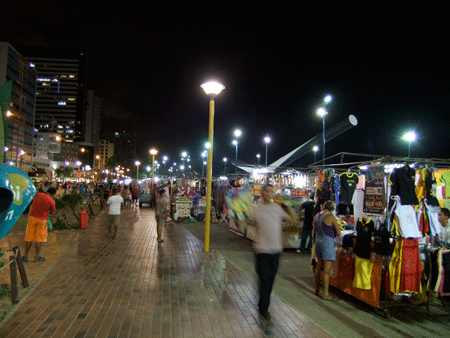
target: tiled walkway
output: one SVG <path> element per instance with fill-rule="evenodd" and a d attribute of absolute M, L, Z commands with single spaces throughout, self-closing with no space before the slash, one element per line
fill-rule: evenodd
<path fill-rule="evenodd" d="M 177 224 L 167 227 L 164 232 L 165 242 L 157 245 L 153 210 L 142 209 L 140 215 L 132 210 L 124 210 L 122 217 L 122 225 L 115 240 L 111 240 L 104 225 L 105 213 L 101 214 L 88 230 L 80 233 L 79 237 L 39 285 L 21 305 L 11 318 L 0 326 L 0 337 L 220 337 L 330 337 L 330 335 L 297 311 L 281 302 L 276 296 L 272 297 L 271 311 L 273 318 L 270 325 L 260 325 L 257 313 L 257 297 L 256 282 L 245 274 L 216 252 L 203 253 L 203 243 Z"/>

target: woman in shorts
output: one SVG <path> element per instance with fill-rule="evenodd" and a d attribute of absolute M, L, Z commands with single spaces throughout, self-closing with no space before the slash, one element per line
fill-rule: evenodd
<path fill-rule="evenodd" d="M 320 275 L 323 268 L 323 293 L 322 298 L 325 300 L 337 300 L 329 295 L 329 282 L 332 266 L 336 256 L 334 240 L 335 236 L 340 236 L 341 231 L 336 218 L 333 214 L 335 207 L 335 203 L 329 200 L 323 204 L 323 210 L 315 216 L 313 235 L 315 238 L 315 254 L 317 259 L 317 263 L 314 274 L 315 274 L 315 285 L 316 283 L 315 293 L 318 297 L 320 288 Z"/>

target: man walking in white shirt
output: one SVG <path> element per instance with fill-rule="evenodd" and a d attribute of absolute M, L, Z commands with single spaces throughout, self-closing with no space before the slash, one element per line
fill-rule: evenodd
<path fill-rule="evenodd" d="M 285 220 L 292 223 L 297 223 L 297 217 L 292 209 L 284 205 L 281 206 L 273 202 L 275 195 L 273 185 L 267 184 L 262 188 L 262 200 L 254 210 L 253 220 L 256 228 L 255 239 L 253 245 L 256 256 L 256 269 L 259 279 L 259 300 L 258 307 L 260 315 L 265 320 L 270 320 L 270 315 L 268 311 L 270 301 L 270 296 L 276 273 L 278 269 L 279 257 L 283 250 L 282 241 L 282 221 Z"/>
<path fill-rule="evenodd" d="M 112 196 L 108 197 L 107 203 L 109 206 L 109 211 L 108 213 L 109 217 L 108 228 L 110 235 L 111 233 L 113 225 L 114 227 L 114 231 L 112 239 L 116 237 L 117 230 L 120 223 L 120 219 L 121 205 L 124 201 L 122 197 L 123 196 L 118 195 L 118 191 L 116 187 L 114 187 L 112 191 Z"/>

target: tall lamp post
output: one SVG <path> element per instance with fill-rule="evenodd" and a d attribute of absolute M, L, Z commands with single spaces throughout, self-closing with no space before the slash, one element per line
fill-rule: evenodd
<path fill-rule="evenodd" d="M 152 185 L 151 183 L 152 187 L 151 188 L 153 194 L 153 190 L 154 174 L 154 169 L 155 155 L 159 152 L 156 149 L 152 148 L 149 152 L 152 156 L 152 181 L 151 179 Z"/>
<path fill-rule="evenodd" d="M 238 163 L 237 163 L 238 145 L 239 143 L 238 138 L 242 135 L 242 131 L 240 129 L 236 129 L 234 132 L 235 140 L 233 140 L 232 144 L 235 145 L 236 150 L 235 159 L 236 163 L 235 172 L 237 175 L 237 167 Z"/>
<path fill-rule="evenodd" d="M 408 143 L 408 159 L 410 156 L 411 142 L 416 141 L 417 137 L 416 133 L 413 131 L 411 132 L 407 132 L 407 133 L 403 135 L 403 140 L 407 141 Z"/>
<path fill-rule="evenodd" d="M 256 155 L 258 163 L 258 168 L 260 164 L 260 159 L 261 155 L 259 154 Z"/>
<path fill-rule="evenodd" d="M 268 144 L 271 142 L 271 138 L 269 136 L 265 136 L 264 139 L 265 144 L 266 142 L 266 150 L 265 161 L 265 165 L 267 168 L 268 160 Z"/>
<path fill-rule="evenodd" d="M 208 152 L 207 178 L 206 201 L 205 229 L 205 252 L 209 252 L 210 236 L 211 201 L 212 173 L 213 147 L 214 123 L 214 98 L 224 89 L 223 85 L 219 83 L 214 81 L 210 81 L 201 85 L 201 87 L 210 98 L 209 107 L 209 118 L 208 141 L 210 145 Z"/>
<path fill-rule="evenodd" d="M 237 174 L 237 158 L 238 146 L 238 142 L 239 144 L 238 139 L 237 141 L 236 139 L 232 141 L 232 144 L 235 145 L 235 174 Z"/>
<path fill-rule="evenodd" d="M 324 167 L 325 163 L 325 145 L 326 141 L 325 132 L 325 117 L 328 113 L 326 109 L 325 110 L 325 106 L 329 104 L 332 100 L 333 99 L 331 95 L 327 95 L 324 99 L 324 103 L 322 107 L 319 108 L 317 112 L 319 116 L 323 117 L 322 118 L 323 123 L 322 140 L 323 138 L 322 158 L 322 164 Z"/>
<path fill-rule="evenodd" d="M 224 164 L 224 175 L 226 175 L 226 170 L 227 158 L 225 157 L 223 158 Z"/>
<path fill-rule="evenodd" d="M 314 157 L 314 164 L 316 161 L 316 154 L 319 149 L 319 148 L 317 145 L 313 147 Z"/>
<path fill-rule="evenodd" d="M 140 179 L 139 178 L 139 167 L 141 163 L 139 161 L 135 161 L 135 163 L 134 163 L 137 167 L 137 173 L 136 180 Z"/>
<path fill-rule="evenodd" d="M 205 159 L 206 156 L 207 158 L 207 151 L 205 150 L 201 153 L 202 161 L 202 177 L 204 177 L 204 165 L 207 164 L 204 159 Z"/>

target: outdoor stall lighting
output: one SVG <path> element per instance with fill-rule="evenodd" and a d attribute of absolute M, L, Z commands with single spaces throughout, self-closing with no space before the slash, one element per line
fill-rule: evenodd
<path fill-rule="evenodd" d="M 265 144 L 266 142 L 266 150 L 265 163 L 266 168 L 267 166 L 268 150 L 268 145 L 271 141 L 271 138 L 269 136 L 265 136 L 264 139 Z"/>
<path fill-rule="evenodd" d="M 210 145 L 208 149 L 207 181 L 206 198 L 206 209 L 207 211 L 205 217 L 205 252 L 209 252 L 210 237 L 211 199 L 212 175 L 213 146 L 214 124 L 214 99 L 225 87 L 221 84 L 215 81 L 211 81 L 201 85 L 206 94 L 210 96 L 209 113 L 209 122 L 208 137 L 208 141 Z"/>
<path fill-rule="evenodd" d="M 417 137 L 416 133 L 413 130 L 412 132 L 408 132 L 403 135 L 403 140 L 407 141 L 408 143 L 408 157 L 410 157 L 411 142 L 416 141 Z"/>

